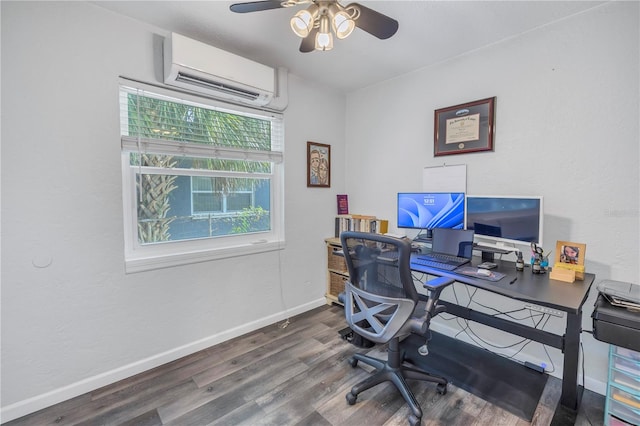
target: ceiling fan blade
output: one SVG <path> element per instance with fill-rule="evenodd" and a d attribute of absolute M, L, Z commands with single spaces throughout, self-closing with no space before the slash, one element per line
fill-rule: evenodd
<path fill-rule="evenodd" d="M 361 5 L 357 3 L 353 3 L 347 6 L 347 8 L 352 7 L 360 9 L 360 16 L 355 21 L 355 26 L 380 39 L 387 39 L 394 35 L 397 31 L 399 26 L 398 21 L 374 10 Z"/>
<path fill-rule="evenodd" d="M 313 28 L 307 37 L 304 38 L 301 43 L 299 48 L 300 52 L 305 53 L 311 52 L 315 50 L 315 43 L 316 35 L 318 32 L 319 28 Z"/>
<path fill-rule="evenodd" d="M 269 10 L 283 7 L 281 0 L 267 0 L 265 1 L 257 1 L 233 4 L 230 6 L 230 10 L 237 13 L 244 13 L 260 11 Z"/>
<path fill-rule="evenodd" d="M 313 52 L 316 48 L 316 34 L 318 34 L 318 28 L 313 28 L 309 34 L 309 35 L 302 39 L 302 41 L 300 44 L 300 52 L 305 53 Z"/>

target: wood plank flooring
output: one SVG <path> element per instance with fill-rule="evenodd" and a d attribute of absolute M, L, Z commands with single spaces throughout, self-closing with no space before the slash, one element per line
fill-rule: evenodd
<path fill-rule="evenodd" d="M 380 385 L 360 395 L 356 404 L 349 407 L 344 397 L 352 385 L 369 375 L 362 362 L 353 370 L 346 361 L 354 352 L 363 351 L 341 339 L 337 331 L 346 326 L 342 308 L 335 306 L 324 306 L 290 319 L 287 326 L 276 324 L 223 343 L 135 376 L 10 422 L 6 426 L 57 425 L 131 425 L 142 426 L 165 425 L 319 425 L 389 425 L 407 425 L 408 408 L 403 399 L 390 384 Z M 424 412 L 423 425 L 467 426 L 472 425 L 549 425 L 560 394 L 560 380 L 550 377 L 531 424 L 451 384 L 446 395 L 438 395 L 433 384 L 409 382 Z M 604 397 L 586 390 L 576 425 L 603 425 Z"/>

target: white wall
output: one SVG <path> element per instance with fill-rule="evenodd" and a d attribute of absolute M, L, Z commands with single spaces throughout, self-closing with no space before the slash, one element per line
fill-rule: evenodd
<path fill-rule="evenodd" d="M 2 366 L 2 422 L 263 325 L 323 302 L 325 279 L 323 238 L 332 234 L 336 193 L 349 193 L 352 210 L 395 220 L 395 192 L 421 189 L 423 167 L 449 163 L 467 163 L 469 193 L 545 195 L 546 242 L 564 239 L 587 243 L 587 269 L 598 277 L 638 282 L 638 3 L 617 2 L 456 59 L 349 95 L 346 108 L 341 96 L 291 75 L 290 105 L 286 113 L 286 249 L 278 252 L 129 275 L 124 274 L 118 107 L 118 74 L 156 82 L 157 42 L 163 33 L 83 2 L 0 2 L 1 7 L 2 63 Z M 433 109 L 497 95 L 496 152 L 433 158 Z M 332 144 L 332 189 L 307 189 L 305 176 L 307 140 Z M 587 386 L 596 389 L 606 378 L 606 345 L 584 334 Z M 313 119 L 316 108 L 330 115 L 327 127 Z M 593 293 L 585 305 L 584 328 L 589 330 Z M 540 349 L 527 349 L 531 358 L 541 358 Z M 47 268 L 34 267 L 50 260 Z"/>
<path fill-rule="evenodd" d="M 118 91 L 118 75 L 157 82 L 158 42 L 165 33 L 83 2 L 1 2 L 2 10 L 2 363 L 2 421 L 6 421 L 133 374 L 242 333 L 323 304 L 326 281 L 324 238 L 332 234 L 336 194 L 344 191 L 344 142 L 345 96 L 290 75 L 290 103 L 285 115 L 286 149 L 286 248 L 281 251 L 127 275 L 124 270 Z M 331 189 L 306 188 L 306 141 L 331 144 L 334 160 Z M 324 110 L 326 121 L 318 122 L 310 108 Z"/>
<path fill-rule="evenodd" d="M 590 11 L 431 67 L 349 94 L 347 98 L 347 191 L 352 209 L 396 221 L 396 192 L 422 190 L 423 167 L 447 164 L 468 164 L 467 188 L 469 194 L 521 195 L 543 195 L 545 206 L 545 250 L 554 249 L 557 239 L 586 243 L 586 269 L 597 276 L 596 281 L 611 279 L 638 283 L 639 236 L 639 15 L 637 2 L 613 2 Z M 495 151 L 433 158 L 433 110 L 492 96 L 497 96 Z M 606 379 L 607 345 L 584 333 L 586 387 L 603 393 Z M 527 345 L 520 359 L 546 360 L 546 354 L 539 344 Z M 596 292 L 593 288 L 583 310 L 583 329 L 591 330 L 591 315 Z M 519 340 L 478 326 L 487 341 L 513 342 Z M 556 368 L 555 375 L 562 375 L 561 353 L 551 348 L 550 353 Z M 508 308 L 511 301 L 485 296 L 494 306 Z M 563 330 L 560 322 L 553 320 L 548 329 L 554 331 Z M 445 327 L 453 327 L 454 321 L 443 321 Z"/>

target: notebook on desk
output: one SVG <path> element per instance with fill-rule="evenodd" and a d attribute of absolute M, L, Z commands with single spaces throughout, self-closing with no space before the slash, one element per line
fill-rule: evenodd
<path fill-rule="evenodd" d="M 451 270 L 470 262 L 473 251 L 473 244 L 474 230 L 465 230 L 442 228 L 434 228 L 432 236 L 432 252 L 418 255 L 412 257 L 412 263 L 415 263 L 440 269 Z"/>

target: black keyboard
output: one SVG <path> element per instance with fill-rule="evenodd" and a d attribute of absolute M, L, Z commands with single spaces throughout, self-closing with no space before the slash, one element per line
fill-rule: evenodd
<path fill-rule="evenodd" d="M 454 262 L 460 265 L 468 262 L 469 259 L 461 257 L 451 255 L 447 255 L 442 253 L 431 253 L 422 256 L 418 256 L 419 259 L 426 260 L 445 262 Z"/>
<path fill-rule="evenodd" d="M 433 260 L 425 259 L 420 257 L 412 258 L 411 263 L 417 264 L 443 270 L 452 271 L 458 267 L 459 265 L 440 262 Z"/>

